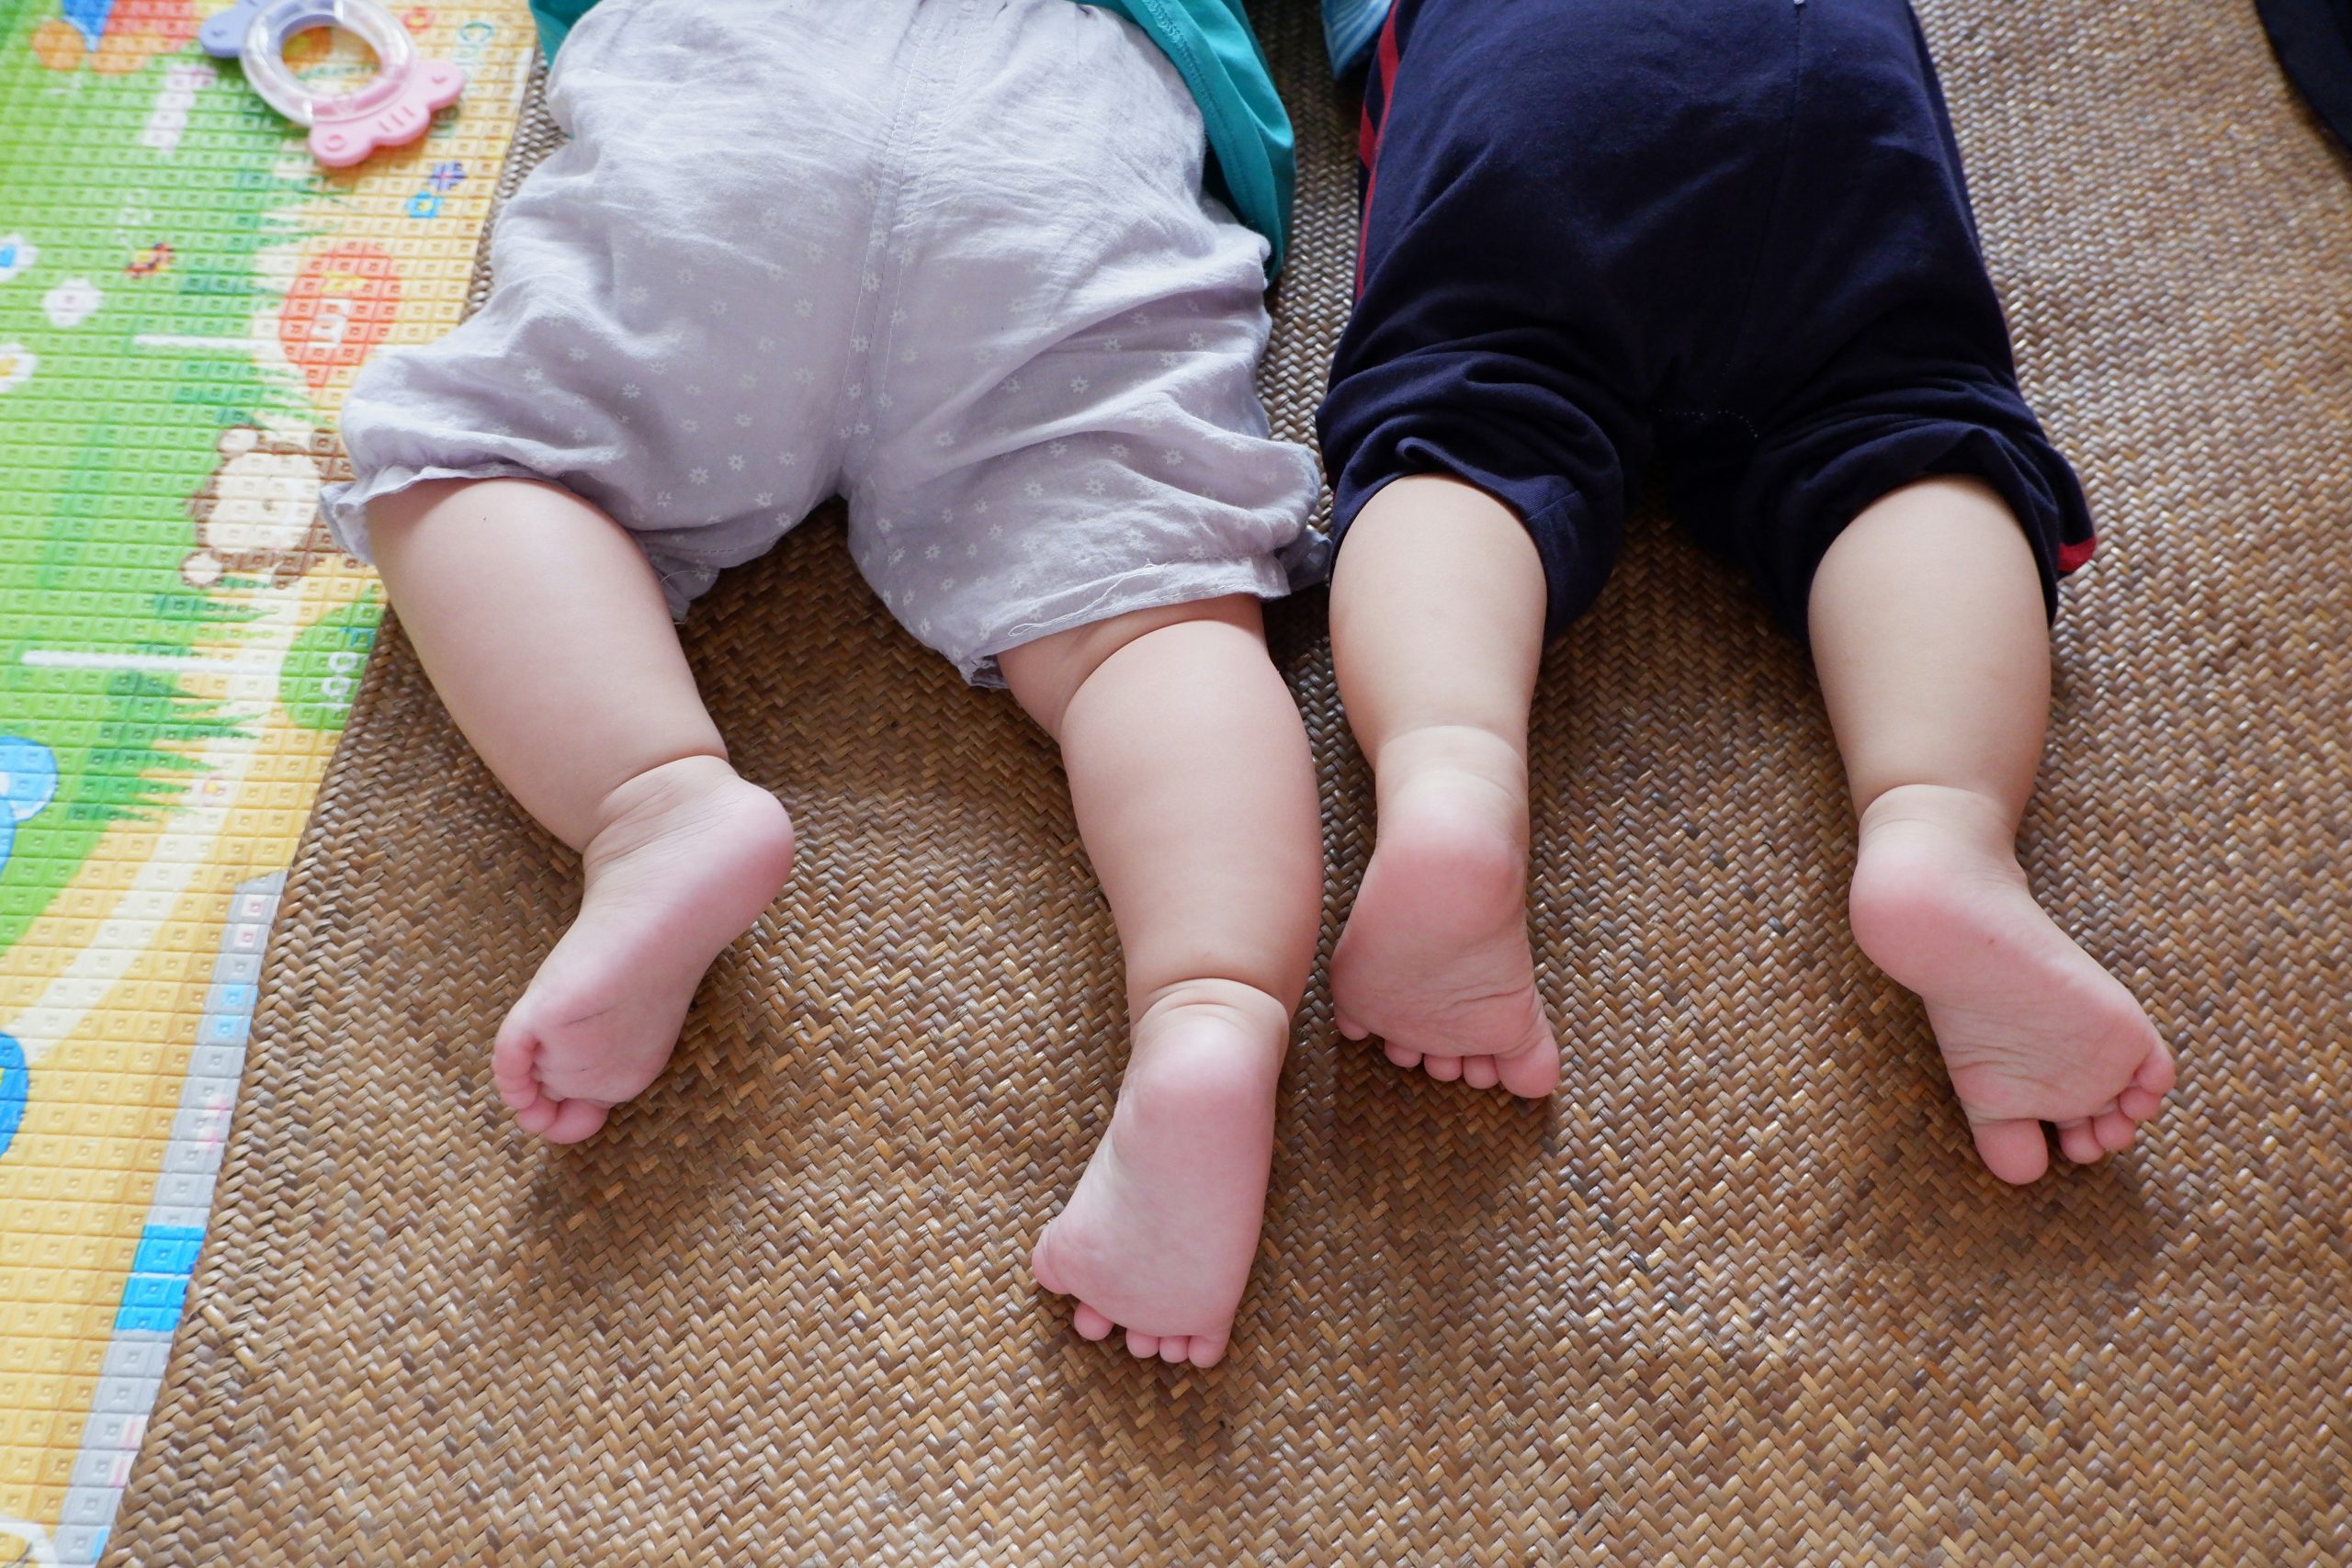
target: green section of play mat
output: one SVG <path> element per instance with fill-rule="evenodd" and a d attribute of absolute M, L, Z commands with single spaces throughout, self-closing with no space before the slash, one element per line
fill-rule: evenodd
<path fill-rule="evenodd" d="M 0 1561 L 94 1562 L 157 1382 L 203 1229 L 275 896 L 373 636 L 377 597 L 365 573 L 334 555 L 314 521 L 315 491 L 339 461 L 329 431 L 352 372 L 379 344 L 432 337 L 455 321 L 533 53 L 522 0 L 480 0 L 397 12 L 423 51 L 467 70 L 467 95 L 420 142 L 343 173 L 318 170 L 296 132 L 194 44 L 210 0 L 0 0 Z M 366 69 L 317 34 L 292 51 L 304 74 L 326 83 Z"/>
<path fill-rule="evenodd" d="M 9 734 L 50 747 L 64 786 L 51 806 L 17 827 L 11 874 L 0 880 L 0 949 L 9 945 L 78 869 L 110 823 L 164 804 L 187 788 L 186 746 L 220 732 L 222 716 L 168 673 L 71 670 L 26 660 L 28 653 L 119 651 L 185 656 L 240 610 L 180 581 L 188 530 L 164 526 L 206 480 L 216 431 L 293 410 L 294 400 L 249 355 L 226 353 L 180 364 L 140 344 L 162 335 L 232 341 L 246 334 L 262 292 L 258 253 L 309 194 L 251 156 L 269 111 L 223 90 L 193 93 L 175 157 L 141 159 L 172 176 L 106 182 L 107 152 L 138 146 L 164 67 L 127 74 L 51 70 L 30 44 L 51 23 L 19 5 L 1 52 L 6 108 L 0 117 L 0 440 L 8 479 L 0 501 L 0 710 Z"/>

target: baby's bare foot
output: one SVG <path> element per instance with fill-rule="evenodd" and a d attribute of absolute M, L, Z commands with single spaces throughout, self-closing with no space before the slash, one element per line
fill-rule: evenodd
<path fill-rule="evenodd" d="M 1230 982 L 1204 982 L 1156 1001 L 1136 1021 L 1129 1064 L 1110 1125 L 1063 1212 L 1046 1226 L 1031 1257 L 1032 1275 L 1045 1290 L 1077 1298 L 1073 1326 L 1091 1341 L 1125 1325 L 1126 1348 L 1139 1358 L 1208 1367 L 1223 1357 L 1258 1242 L 1270 1166 L 1277 1085 L 1290 1023 L 1286 1010 L 1272 997 Z"/>
<path fill-rule="evenodd" d="M 559 1144 L 580 1141 L 602 1125 L 611 1107 L 642 1091 L 658 1075 L 673 1051 L 694 990 L 718 953 L 750 927 L 780 890 L 790 870 L 794 840 L 788 815 L 772 794 L 742 779 L 722 759 L 698 755 L 651 769 L 614 791 L 598 831 L 583 852 L 584 888 L 579 913 L 502 1025 L 493 1052 L 493 1080 L 522 1127 Z"/>
<path fill-rule="evenodd" d="M 2174 1060 L 2153 1025 L 2129 992 L 2063 933 L 2034 902 L 2015 855 L 2009 825 L 1997 805 L 1962 790 L 1910 784 L 1886 792 L 1864 814 L 1849 909 L 1857 942 L 1892 978 L 1921 996 L 1982 1159 L 2000 1179 L 2022 1185 L 2041 1177 L 2050 1163 L 2041 1122 L 2053 1122 L 2067 1157 L 2086 1164 L 2127 1145 L 2175 1083 Z"/>
<path fill-rule="evenodd" d="M 1380 1036 L 1389 1061 L 1438 1077 L 1539 1099 L 1553 1092 L 1559 1077 L 1558 1051 L 1537 993 L 1526 928 L 1525 804 L 1515 780 L 1524 767 L 1501 741 L 1480 732 L 1463 730 L 1399 737 L 1385 748 L 1376 847 L 1331 964 L 1331 988 L 1340 1032 L 1351 1039 Z"/>

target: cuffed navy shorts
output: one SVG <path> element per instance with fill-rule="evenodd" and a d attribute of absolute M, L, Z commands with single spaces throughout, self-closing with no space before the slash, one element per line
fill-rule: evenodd
<path fill-rule="evenodd" d="M 2004 313 L 1985 271 L 1947 114 L 1923 37 L 1905 0 L 1396 0 L 1366 83 L 1358 301 L 1340 345 L 1318 423 L 1340 534 L 1381 486 L 1408 474 L 1451 474 L 1495 496 L 1524 519 L 1544 562 L 1554 634 L 1589 607 L 1613 564 L 1633 486 L 1655 470 L 1674 510 L 1702 542 L 1748 570 L 1777 615 L 1802 637 L 1812 576 L 1840 530 L 1875 500 L 1924 477 L 1973 476 L 2002 495 L 2031 543 L 2053 611 L 2056 580 L 2089 557 L 2094 529 L 2078 483 L 2018 392 Z"/>

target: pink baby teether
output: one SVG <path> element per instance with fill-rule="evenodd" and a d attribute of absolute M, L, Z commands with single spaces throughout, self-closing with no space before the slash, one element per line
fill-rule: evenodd
<path fill-rule="evenodd" d="M 207 52 L 240 57 L 248 81 L 262 98 L 292 121 L 310 128 L 309 146 L 319 163 L 334 168 L 356 164 L 380 147 L 402 144 L 424 133 L 435 111 L 455 101 L 462 93 L 464 75 L 453 63 L 419 58 L 405 29 L 378 0 L 240 0 L 234 7 L 208 20 L 200 33 Z M 379 73 L 356 92 L 327 96 L 312 95 L 284 63 L 284 46 L 295 35 L 321 25 L 343 28 L 368 44 L 379 64 Z"/>

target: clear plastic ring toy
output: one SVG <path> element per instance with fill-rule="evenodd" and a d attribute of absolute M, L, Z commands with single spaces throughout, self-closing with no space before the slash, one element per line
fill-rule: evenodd
<path fill-rule="evenodd" d="M 397 18 L 377 0 L 239 0 L 238 4 L 205 21 L 198 36 L 208 54 L 240 57 L 248 82 L 261 97 L 294 123 L 311 128 L 310 149 L 320 163 L 333 168 L 356 164 L 379 148 L 412 141 L 424 131 L 434 112 L 459 97 L 464 75 L 453 63 L 421 58 Z M 291 38 L 317 27 L 338 27 L 362 39 L 374 51 L 379 69 L 372 78 L 350 94 L 319 95 L 311 93 L 285 63 L 284 49 Z"/>

